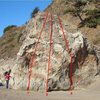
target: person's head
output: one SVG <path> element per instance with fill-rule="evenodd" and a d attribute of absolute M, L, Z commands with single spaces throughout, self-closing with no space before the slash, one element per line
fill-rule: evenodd
<path fill-rule="evenodd" d="M 5 77 L 8 73 L 7 70 L 4 74 Z"/>

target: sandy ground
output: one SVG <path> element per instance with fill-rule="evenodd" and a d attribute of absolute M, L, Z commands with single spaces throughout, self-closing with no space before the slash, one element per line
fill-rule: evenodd
<path fill-rule="evenodd" d="M 45 95 L 45 93 L 35 92 L 30 92 L 28 95 L 27 91 L 12 90 L 10 89 L 6 90 L 5 87 L 0 87 L 0 100 L 100 100 L 100 77 L 99 77 L 96 82 L 91 85 L 85 90 L 81 90 L 73 91 L 73 95 L 69 95 L 71 94 L 67 91 L 61 91 L 49 92 L 48 96 Z"/>

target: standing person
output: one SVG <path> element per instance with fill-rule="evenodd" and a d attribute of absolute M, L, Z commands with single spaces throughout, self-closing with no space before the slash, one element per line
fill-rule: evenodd
<path fill-rule="evenodd" d="M 8 90 L 9 86 L 9 81 L 11 76 L 10 75 L 8 71 L 5 76 L 6 82 L 6 87 Z"/>

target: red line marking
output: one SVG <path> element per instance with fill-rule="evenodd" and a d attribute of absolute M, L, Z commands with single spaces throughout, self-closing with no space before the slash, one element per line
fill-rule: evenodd
<path fill-rule="evenodd" d="M 53 25 L 52 20 L 52 15 L 50 15 L 50 48 L 48 61 L 48 72 L 46 82 L 46 96 L 48 96 L 48 82 L 50 71 L 50 65 L 51 67 L 50 62 L 52 51 L 52 23 Z"/>
<path fill-rule="evenodd" d="M 45 19 L 44 20 L 44 24 L 43 22 L 42 28 L 39 35 L 38 40 L 35 45 L 33 54 L 31 59 L 29 72 L 28 81 L 28 85 L 27 90 L 29 94 L 30 86 L 30 80 L 32 72 L 32 67 L 34 64 L 34 56 L 35 56 L 38 45 L 40 39 L 44 28 L 46 23 L 47 17 L 48 19 L 48 14 L 47 14 Z"/>
<path fill-rule="evenodd" d="M 66 42 L 66 46 L 68 50 L 68 52 L 70 56 L 70 95 L 72 95 L 72 56 L 71 51 L 69 47 L 68 42 L 66 38 L 66 37 L 63 26 L 62 27 L 62 23 L 60 17 L 58 16 L 59 23 L 63 33 L 65 44 Z"/>

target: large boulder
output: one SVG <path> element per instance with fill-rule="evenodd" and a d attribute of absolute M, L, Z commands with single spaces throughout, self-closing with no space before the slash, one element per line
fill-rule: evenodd
<path fill-rule="evenodd" d="M 87 39 L 83 37 L 83 35 L 73 26 L 75 25 L 70 25 L 69 23 L 65 22 L 62 21 L 62 22 L 68 43 L 69 47 L 71 51 L 70 52 L 72 55 L 72 65 L 73 73 L 72 71 L 73 77 L 72 75 L 73 83 L 73 88 L 83 87 L 87 86 L 92 82 L 94 78 L 97 73 L 97 60 L 96 56 L 92 47 L 87 41 Z M 49 91 L 56 90 L 69 90 L 70 86 L 70 79 L 69 75 L 70 71 L 70 56 L 68 52 L 68 48 L 66 48 L 65 42 L 63 38 L 63 34 L 58 21 L 57 16 L 54 15 L 53 18 L 53 27 L 52 31 L 53 33 L 53 37 L 52 46 L 53 44 L 52 51 L 51 60 L 50 73 L 48 81 L 48 89 Z M 41 30 L 43 22 L 45 18 L 45 14 L 41 13 L 36 16 L 36 17 L 31 19 L 26 26 L 26 28 L 27 32 L 26 37 L 17 55 L 17 59 L 15 61 L 14 66 L 12 69 L 11 77 L 12 76 L 10 83 L 13 89 L 27 89 L 28 83 L 28 75 L 30 64 L 31 59 L 34 49 L 36 43 L 38 39 L 38 36 Z M 34 64 L 32 67 L 32 71 L 30 83 L 30 89 L 36 91 L 41 90 L 45 90 L 46 86 L 47 73 L 48 67 L 48 59 L 50 47 L 50 17 L 48 17 L 46 25 L 44 29 L 37 48 L 36 53 L 34 57 Z"/>

